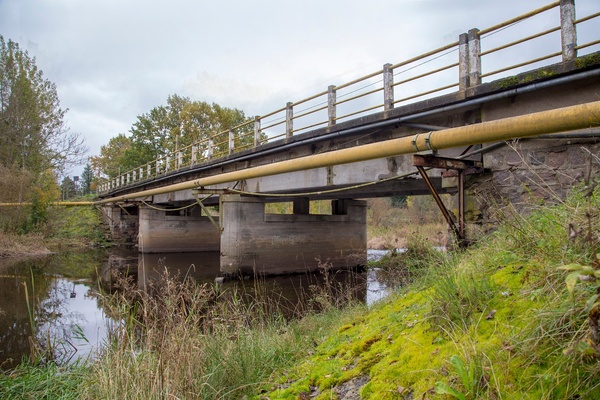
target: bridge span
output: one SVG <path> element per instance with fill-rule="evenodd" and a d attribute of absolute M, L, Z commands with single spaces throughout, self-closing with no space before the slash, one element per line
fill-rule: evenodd
<path fill-rule="evenodd" d="M 366 198 L 390 196 L 433 194 L 460 244 L 465 243 L 490 216 L 489 209 L 509 203 L 518 208 L 529 196 L 549 200 L 561 198 L 575 183 L 600 172 L 600 42 L 597 30 L 583 43 L 578 43 L 577 31 L 593 23 L 598 29 L 599 13 L 576 18 L 574 0 L 562 0 L 485 30 L 472 29 L 456 42 L 395 65 L 387 64 L 379 71 L 343 85 L 331 86 L 325 91 L 209 137 L 186 148 L 168 152 L 156 160 L 106 181 L 101 188 L 101 203 L 114 235 L 136 241 L 140 252 L 220 251 L 222 273 L 286 273 L 316 269 L 317 259 L 328 260 L 336 269 L 366 262 Z M 558 12 L 561 25 L 485 48 L 485 40 L 491 35 L 549 12 Z M 524 45 L 556 33 L 557 51 L 543 49 L 543 54 L 508 65 L 497 64 L 507 58 L 522 56 L 520 46 Z M 265 214 L 266 202 L 293 202 L 293 215 Z M 332 199 L 332 215 L 310 215 L 310 200 Z M 448 207 L 438 198 L 440 193 L 454 194 L 453 204 Z M 499 53 L 505 55 L 489 62 L 490 70 L 482 68 L 485 58 Z M 454 57 L 448 64 L 434 65 L 439 58 Z M 405 75 L 415 65 L 428 68 Z M 442 83 L 448 71 L 454 74 L 449 83 Z M 417 92 L 410 94 L 408 85 L 415 84 Z M 208 209 L 218 205 L 218 215 Z"/>

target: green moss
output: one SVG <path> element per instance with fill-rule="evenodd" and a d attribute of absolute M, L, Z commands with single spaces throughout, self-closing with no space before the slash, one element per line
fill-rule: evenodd
<path fill-rule="evenodd" d="M 575 60 L 575 62 L 576 68 L 581 69 L 593 66 L 600 64 L 600 53 L 593 53 L 585 56 L 579 57 Z"/>

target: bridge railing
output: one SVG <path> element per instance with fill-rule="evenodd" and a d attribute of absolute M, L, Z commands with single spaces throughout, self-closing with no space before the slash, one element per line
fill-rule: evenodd
<path fill-rule="evenodd" d="M 159 177 L 177 170 L 187 168 L 259 146 L 265 143 L 283 139 L 310 129 L 331 126 L 342 121 L 392 109 L 398 106 L 444 94 L 467 90 L 484 82 L 512 75 L 558 61 L 569 61 L 586 52 L 590 52 L 600 45 L 600 32 L 597 28 L 599 12 L 576 19 L 574 0 L 560 0 L 484 30 L 473 29 L 460 35 L 457 41 L 396 64 L 385 64 L 382 69 L 340 85 L 331 85 L 327 89 L 301 100 L 288 103 L 283 107 L 207 137 L 188 146 L 177 149 L 162 157 L 106 181 L 100 185 L 100 192 L 106 192 Z"/>

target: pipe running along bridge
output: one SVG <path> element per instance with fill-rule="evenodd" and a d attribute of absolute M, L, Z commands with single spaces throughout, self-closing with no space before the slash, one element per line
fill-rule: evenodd
<path fill-rule="evenodd" d="M 585 176 L 600 171 L 600 12 L 577 17 L 574 0 L 561 0 L 487 29 L 473 29 L 459 36 L 458 41 L 397 64 L 386 64 L 376 72 L 316 94 L 185 147 L 104 182 L 100 188 L 100 204 L 115 236 L 136 241 L 140 252 L 220 251 L 222 274 L 253 273 L 277 274 L 317 269 L 317 259 L 328 260 L 336 269 L 366 262 L 366 201 L 358 199 L 387 196 L 433 194 L 460 245 L 469 240 L 471 223 L 485 221 L 489 207 L 508 202 L 518 205 L 526 196 L 546 197 L 562 194 Z M 293 214 L 265 214 L 266 202 L 293 202 Z M 310 200 L 332 199 L 331 215 L 310 214 Z M 453 204 L 447 208 L 438 195 L 451 192 Z M 218 204 L 218 213 L 207 208 Z"/>

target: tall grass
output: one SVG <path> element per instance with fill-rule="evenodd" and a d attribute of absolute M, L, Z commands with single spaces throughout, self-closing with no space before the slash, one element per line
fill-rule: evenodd
<path fill-rule="evenodd" d="M 569 198 L 552 207 L 539 207 L 528 216 L 521 216 L 518 212 L 509 213 L 500 228 L 490 238 L 475 246 L 464 255 L 432 268 L 429 280 L 433 284 L 429 294 L 431 305 L 429 316 L 433 328 L 439 330 L 465 350 L 461 358 L 477 365 L 503 365 L 505 369 L 519 367 L 523 372 L 518 381 L 537 398 L 593 398 L 600 393 L 600 382 L 597 377 L 600 372 L 599 353 L 577 351 L 577 344 L 583 341 L 593 347 L 600 344 L 591 342 L 586 303 L 598 288 L 583 285 L 570 293 L 565 282 L 566 273 L 557 268 L 562 265 L 574 263 L 599 266 L 595 260 L 600 251 L 600 187 L 596 185 L 574 191 Z M 481 321 L 494 319 L 495 307 L 503 307 L 502 312 L 512 315 L 511 324 L 496 332 L 497 340 L 504 343 L 502 353 L 511 355 L 507 360 L 496 354 L 486 354 L 477 346 L 465 346 L 465 342 L 474 341 L 485 331 Z M 467 392 L 488 393 L 474 398 L 483 398 L 491 393 L 474 388 L 463 388 Z M 498 382 L 494 396 L 501 395 L 503 386 Z M 481 372 L 480 379 L 490 381 L 490 374 Z M 504 299 L 512 299 L 508 308 Z"/>
<path fill-rule="evenodd" d="M 312 314 L 300 320 L 286 321 L 281 314 L 271 312 L 275 307 L 259 297 L 250 302 L 242 300 L 241 295 L 234 291 L 220 292 L 215 286 L 178 279 L 165 274 L 159 282 L 151 283 L 146 291 L 141 291 L 129 282 L 121 282 L 122 290 L 106 297 L 105 307 L 110 310 L 110 314 L 125 321 L 114 330 L 112 338 L 97 361 L 91 367 L 82 395 L 83 398 L 116 398 L 141 399 L 186 398 L 219 399 L 240 398 L 257 392 L 269 379 L 274 371 L 280 371 L 302 357 L 328 334 L 337 320 L 354 311 L 343 312 L 333 307 L 327 307 L 321 315 Z"/>

